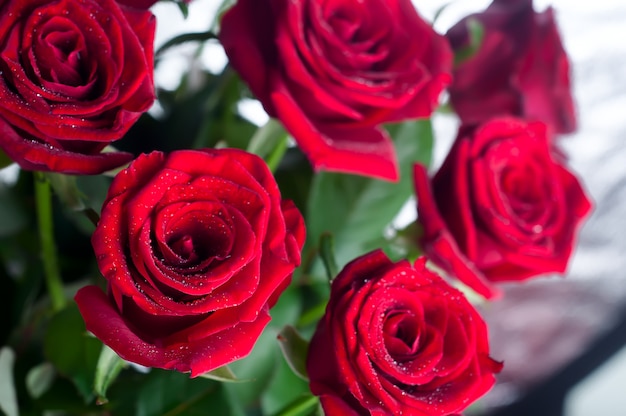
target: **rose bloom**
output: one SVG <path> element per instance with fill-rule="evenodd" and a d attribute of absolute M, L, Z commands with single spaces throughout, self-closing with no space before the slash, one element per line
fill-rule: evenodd
<path fill-rule="evenodd" d="M 484 26 L 484 37 L 476 54 L 455 67 L 453 81 L 449 89 L 451 104 L 464 123 L 480 123 L 497 116 L 509 115 L 542 121 L 550 125 L 556 133 L 570 133 L 576 129 L 576 116 L 571 92 L 570 67 L 567 55 L 563 47 L 554 16 L 554 10 L 549 8 L 539 14 L 533 10 L 532 0 L 495 0 L 485 11 L 466 17 L 450 29 L 446 35 L 454 51 L 458 52 L 468 47 L 470 39 L 467 23 L 469 19 L 474 19 Z"/>
<path fill-rule="evenodd" d="M 97 174 L 129 162 L 133 155 L 120 152 L 101 153 L 108 144 L 122 137 L 143 112 L 149 109 L 155 98 L 153 83 L 153 44 L 155 20 L 151 12 L 127 8 L 112 0 L 65 0 L 53 1 L 31 0 L 7 0 L 0 3 L 0 148 L 24 169 L 81 174 Z"/>
<path fill-rule="evenodd" d="M 107 296 L 97 286 L 87 286 L 78 292 L 76 300 L 88 330 L 126 360 L 146 366 L 178 370 L 196 376 L 246 356 L 270 319 L 269 309 L 289 283 L 292 272 L 300 261 L 300 252 L 305 236 L 304 221 L 292 201 L 281 201 L 278 187 L 266 164 L 257 156 L 235 149 L 178 151 L 168 154 L 157 152 L 141 156 L 114 178 L 102 210 L 102 216 L 91 239 L 100 270 L 109 284 Z"/>
<path fill-rule="evenodd" d="M 426 258 L 418 259 L 413 267 L 408 261 L 392 263 L 381 250 L 364 255 L 348 264 L 332 283 L 330 299 L 324 316 L 318 326 L 310 345 L 307 362 L 311 391 L 320 398 L 326 416 L 374 415 L 437 416 L 460 412 L 489 390 L 495 382 L 494 374 L 501 370 L 502 364 L 490 359 L 486 325 L 478 313 L 462 294 L 425 267 Z"/>
<path fill-rule="evenodd" d="M 547 273 L 565 271 L 574 246 L 577 232 L 591 209 L 591 204 L 577 179 L 560 161 L 561 157 L 551 152 L 546 124 L 539 122 L 526 122 L 511 118 L 494 119 L 478 127 L 462 127 L 454 144 L 441 168 L 430 182 L 423 166 L 415 165 L 415 185 L 418 202 L 418 219 L 423 226 L 422 247 L 434 262 L 480 294 L 488 298 L 498 294 L 490 282 L 519 281 Z"/>
<path fill-rule="evenodd" d="M 319 1 L 315 0 L 240 0 L 222 17 L 220 38 L 230 62 L 263 105 L 269 115 L 281 121 L 317 170 L 333 170 L 395 180 L 399 175 L 392 141 L 379 124 L 414 118 L 428 117 L 437 105 L 440 92 L 450 82 L 451 52 L 445 38 L 434 32 L 430 24 L 420 18 L 410 0 Z"/>

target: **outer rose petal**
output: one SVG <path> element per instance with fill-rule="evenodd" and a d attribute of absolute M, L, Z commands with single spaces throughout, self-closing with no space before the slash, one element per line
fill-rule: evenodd
<path fill-rule="evenodd" d="M 392 143 L 380 126 L 383 123 L 430 116 L 437 104 L 442 89 L 450 83 L 451 52 L 445 40 L 433 31 L 430 25 L 422 20 L 408 0 L 368 0 L 364 3 L 272 0 L 264 3 L 253 0 L 240 0 L 223 16 L 220 39 L 232 64 L 271 116 L 279 118 L 317 170 L 331 170 L 364 175 L 397 181 L 397 162 Z M 355 19 L 344 25 L 333 21 L 333 16 L 344 13 Z M 358 39 L 348 40 L 351 27 L 358 27 Z"/>
<path fill-rule="evenodd" d="M 559 163 L 560 157 L 552 152 L 546 125 L 539 122 L 525 122 L 511 117 L 492 120 L 479 126 L 462 126 L 456 141 L 440 169 L 430 182 L 424 167 L 415 166 L 414 178 L 418 204 L 418 218 L 425 231 L 419 242 L 435 263 L 483 296 L 490 298 L 500 293 L 491 283 L 502 281 L 520 281 L 549 273 L 563 273 L 566 269 L 577 234 L 592 206 L 577 178 Z"/>
<path fill-rule="evenodd" d="M 3 151 L 12 159 L 18 161 L 21 167 L 28 170 L 52 171 L 73 174 L 96 174 L 113 169 L 131 161 L 133 157 L 131 153 L 119 152 L 111 152 L 89 155 L 71 152 L 56 148 L 52 148 L 40 142 L 25 140 L 7 123 L 0 118 L 0 135 L 3 139 Z"/>
<path fill-rule="evenodd" d="M 423 232 L 422 247 L 435 263 L 450 273 L 478 293 L 488 299 L 499 296 L 499 292 L 463 254 L 454 238 L 449 231 L 443 219 L 439 213 L 433 197 L 427 172 L 423 165 L 414 165 L 414 181 L 417 198 L 419 202 L 418 207 L 418 217 L 429 219 L 422 222 Z"/>
<path fill-rule="evenodd" d="M 108 296 L 95 287 L 82 288 L 76 298 L 88 329 L 125 359 L 147 366 L 190 372 L 193 377 L 248 355 L 270 318 L 269 310 L 290 282 L 291 274 L 300 261 L 300 253 L 305 237 L 304 221 L 292 202 L 281 200 L 279 189 L 267 165 L 257 156 L 235 149 L 181 150 L 168 154 L 156 152 L 138 158 L 114 178 L 102 210 L 101 218 L 91 239 L 99 267 L 108 284 Z"/>
<path fill-rule="evenodd" d="M 306 116 L 288 94 L 275 93 L 272 96 L 278 118 L 282 120 L 285 126 L 294 136 L 299 138 L 299 144 L 303 151 L 308 154 L 316 171 L 329 170 L 351 173 L 358 172 L 365 175 L 393 180 L 398 180 L 397 163 L 392 141 L 383 129 L 374 127 L 356 129 L 343 126 L 336 127 L 328 126 L 316 126 Z"/>
<path fill-rule="evenodd" d="M 485 324 L 471 305 L 462 295 L 425 267 L 425 258 L 419 259 L 413 267 L 406 261 L 392 263 L 382 251 L 378 250 L 357 258 L 346 266 L 332 283 L 331 292 L 325 315 L 320 321 L 310 344 L 307 363 L 311 391 L 320 397 L 326 416 L 355 415 L 379 415 L 442 416 L 461 411 L 492 387 L 495 380 L 493 375 L 501 370 L 502 365 L 490 358 Z"/>
<path fill-rule="evenodd" d="M 164 347 L 158 343 L 148 343 L 136 335 L 99 287 L 88 286 L 79 290 L 75 298 L 81 314 L 86 324 L 86 328 L 111 348 L 122 358 L 128 361 L 149 367 L 156 367 L 191 373 L 192 378 L 248 355 L 254 346 L 250 339 L 256 340 L 271 318 L 266 311 L 258 315 L 257 319 L 251 322 L 240 323 L 221 332 L 217 336 L 204 338 L 198 341 Z"/>

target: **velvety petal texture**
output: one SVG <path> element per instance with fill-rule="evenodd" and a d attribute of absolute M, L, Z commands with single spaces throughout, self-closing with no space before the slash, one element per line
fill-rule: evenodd
<path fill-rule="evenodd" d="M 307 366 L 312 392 L 319 397 L 326 416 L 376 415 L 441 416 L 460 412 L 489 390 L 495 382 L 494 374 L 501 370 L 502 364 L 490 358 L 486 325 L 478 313 L 459 291 L 451 287 L 441 278 L 426 268 L 426 258 L 418 259 L 413 267 L 408 261 L 392 263 L 381 250 L 364 255 L 348 264 L 332 283 L 330 298 L 325 315 L 319 323 L 310 345 Z"/>
<path fill-rule="evenodd" d="M 149 109 L 155 98 L 153 83 L 153 49 L 155 18 L 150 12 L 121 6 L 114 0 L 11 0 L 0 2 L 0 128 L 0 148 L 24 169 L 81 174 L 97 174 L 129 162 L 133 155 L 119 152 L 101 152 L 107 145 L 123 136 L 144 111 Z"/>
<path fill-rule="evenodd" d="M 540 122 L 526 122 L 512 117 L 493 120 L 477 127 L 462 127 L 454 144 L 442 166 L 431 182 L 423 166 L 415 165 L 415 185 L 418 202 L 418 219 L 423 226 L 422 247 L 434 262 L 480 294 L 488 298 L 495 296 L 499 292 L 491 283 L 503 281 L 520 281 L 547 273 L 564 273 L 574 246 L 577 232 L 593 207 L 579 181 L 562 163 L 560 153 L 552 151 L 547 126 Z"/>
<path fill-rule="evenodd" d="M 485 11 L 468 16 L 452 27 L 446 35 L 456 53 L 469 46 L 470 40 L 468 21 L 477 20 L 484 28 L 484 35 L 479 49 L 475 55 L 456 66 L 454 70 L 454 80 L 449 89 L 451 104 L 464 123 L 482 123 L 493 117 L 509 115 L 546 122 L 556 133 L 572 133 L 576 128 L 576 114 L 572 97 L 569 60 L 562 44 L 552 7 L 540 13 L 534 12 L 532 0 L 494 0 Z"/>
<path fill-rule="evenodd" d="M 419 16 L 410 0 L 321 1 L 313 0 L 240 0 L 222 17 L 220 38 L 231 63 L 270 115 L 279 118 L 317 170 L 334 170 L 395 180 L 398 174 L 395 151 L 392 142 L 379 124 L 414 118 L 428 117 L 437 106 L 440 93 L 450 82 L 452 55 L 447 41 Z"/>
<path fill-rule="evenodd" d="M 264 161 L 256 156 L 236 149 L 179 150 L 170 154 L 155 152 L 141 156 L 115 177 L 102 210 L 101 218 L 92 237 L 92 242 L 100 270 L 108 283 L 108 294 L 93 286 L 81 289 L 75 297 L 88 329 L 126 360 L 147 366 L 172 369 L 196 376 L 246 356 L 270 319 L 269 310 L 289 283 L 292 272 L 299 263 L 305 232 L 303 217 L 291 201 L 281 201 L 279 189 Z"/>

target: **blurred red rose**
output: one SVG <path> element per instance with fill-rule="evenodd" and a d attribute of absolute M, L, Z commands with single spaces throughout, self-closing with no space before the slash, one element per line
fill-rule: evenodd
<path fill-rule="evenodd" d="M 524 280 L 541 274 L 565 271 L 573 248 L 577 232 L 591 209 L 591 204 L 576 177 L 560 163 L 557 156 L 551 154 L 546 124 L 539 122 L 528 123 L 512 118 L 503 118 L 490 121 L 478 127 L 461 127 L 456 141 L 442 166 L 430 183 L 425 169 L 417 164 L 415 168 L 415 184 L 418 201 L 418 218 L 424 229 L 421 241 L 425 251 L 434 262 L 477 292 L 486 297 L 493 297 L 497 292 L 490 282 Z"/>
<path fill-rule="evenodd" d="M 445 38 L 435 33 L 429 24 L 420 18 L 410 0 L 369 0 L 354 2 L 322 2 L 311 0 L 241 0 L 222 17 L 220 38 L 232 65 L 261 102 L 270 116 L 279 118 L 317 170 L 334 170 L 394 180 L 398 177 L 396 157 L 392 142 L 379 124 L 413 118 L 428 117 L 437 105 L 440 93 L 450 81 L 451 52 Z"/>
<path fill-rule="evenodd" d="M 142 113 L 149 109 L 155 98 L 153 83 L 153 44 L 155 20 L 151 12 L 125 8 L 113 0 L 66 0 L 52 1 L 30 0 L 8 0 L 0 3 L 0 143 L 0 147 L 24 169 L 83 174 L 97 174 L 129 162 L 133 156 L 127 153 L 114 152 L 100 153 L 112 141 L 121 138 Z"/>
<path fill-rule="evenodd" d="M 320 398 L 326 416 L 374 415 L 439 416 L 462 411 L 491 388 L 495 381 L 493 374 L 499 372 L 502 364 L 490 359 L 486 325 L 478 313 L 462 294 L 425 267 L 426 258 L 419 259 L 413 267 L 406 261 L 392 263 L 381 250 L 364 255 L 348 264 L 332 283 L 331 293 L 325 316 L 321 320 L 311 342 L 307 360 L 311 391 Z"/>
<path fill-rule="evenodd" d="M 549 8 L 540 14 L 533 10 L 532 0 L 495 0 L 484 12 L 471 15 L 462 20 L 449 30 L 447 36 L 455 53 L 469 46 L 470 35 L 468 29 L 468 19 L 476 19 L 484 28 L 484 35 L 481 46 L 475 55 L 455 66 L 453 82 L 449 89 L 451 105 L 465 124 L 481 123 L 497 116 L 509 115 L 542 121 L 550 125 L 556 133 L 570 133 L 576 129 L 576 117 L 570 83 L 570 65 L 555 22 L 553 9 Z"/>
<path fill-rule="evenodd" d="M 92 242 L 100 270 L 108 282 L 108 297 L 97 286 L 88 286 L 78 292 L 76 300 L 88 330 L 125 359 L 142 365 L 188 372 L 195 376 L 246 356 L 270 319 L 269 309 L 289 283 L 292 271 L 298 265 L 305 232 L 303 219 L 292 201 L 281 201 L 279 190 L 271 173 L 263 161 L 255 155 L 232 149 L 190 150 L 174 152 L 168 155 L 158 152 L 141 156 L 114 178 L 102 211 L 102 216 L 92 237 Z"/>

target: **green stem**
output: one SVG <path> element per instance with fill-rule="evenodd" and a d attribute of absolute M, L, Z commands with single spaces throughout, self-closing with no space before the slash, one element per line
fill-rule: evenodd
<path fill-rule="evenodd" d="M 158 60 L 166 50 L 170 49 L 171 47 L 180 45 L 180 44 L 192 41 L 203 42 L 212 39 L 218 40 L 217 35 L 211 31 L 205 31 L 207 32 L 187 33 L 183 34 L 175 37 L 169 40 L 162 45 L 155 53 L 155 58 Z"/>
<path fill-rule="evenodd" d="M 46 284 L 52 304 L 53 310 L 58 311 L 64 308 L 66 300 L 63 290 L 63 284 L 60 275 L 56 253 L 53 230 L 52 209 L 52 196 L 50 184 L 42 172 L 35 172 L 34 181 L 39 234 L 41 246 L 41 252 L 43 260 Z"/>

